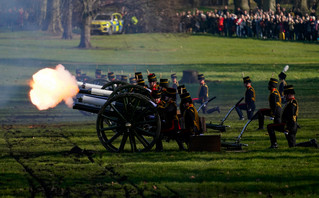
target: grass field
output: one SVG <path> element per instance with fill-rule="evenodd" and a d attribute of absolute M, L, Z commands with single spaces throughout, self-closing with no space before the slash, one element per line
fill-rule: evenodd
<path fill-rule="evenodd" d="M 107 152 L 98 140 L 95 129 L 96 116 L 86 116 L 61 104 L 56 108 L 45 111 L 38 111 L 29 101 L 28 95 L 29 89 L 28 82 L 36 71 L 42 68 L 63 64 L 70 72 L 75 73 L 75 68 L 80 68 L 89 75 L 93 76 L 96 68 L 102 69 L 105 73 L 109 70 L 119 74 L 133 74 L 134 70 L 141 71 L 145 74 L 147 69 L 169 79 L 171 72 L 176 72 L 180 80 L 183 70 L 193 69 L 205 74 L 210 90 L 210 96 L 218 96 L 209 106 L 219 105 L 222 113 L 205 115 L 207 122 L 218 123 L 228 110 L 245 92 L 242 82 L 242 74 L 251 76 L 257 95 L 257 108 L 268 107 L 267 82 L 272 75 L 277 76 L 286 64 L 290 64 L 290 69 L 287 73 L 287 82 L 295 86 L 300 107 L 299 123 L 302 127 L 297 133 L 297 143 L 319 137 L 318 129 L 319 107 L 318 97 L 319 91 L 319 43 L 286 42 L 214 37 L 210 35 L 162 34 L 148 34 L 97 36 L 92 37 L 93 50 L 81 50 L 76 48 L 79 42 L 78 37 L 70 41 L 59 40 L 61 38 L 42 32 L 0 32 L 0 87 L 2 94 L 0 94 L 0 197 L 77 197 L 81 196 L 96 197 L 319 197 L 319 150 L 312 148 L 289 148 L 283 134 L 277 134 L 279 149 L 275 150 L 266 149 L 270 143 L 265 131 L 255 131 L 257 123 L 251 122 L 241 141 L 250 145 L 239 152 L 223 150 L 219 153 L 178 151 L 176 142 L 164 142 L 164 152 L 133 153 L 114 154 Z M 226 133 L 221 133 L 222 139 L 233 141 L 238 135 L 245 123 L 233 112 L 225 124 L 231 126 Z M 198 84 L 186 84 L 187 89 L 196 97 Z M 73 153 L 69 151 L 75 146 L 86 150 L 82 153 Z M 210 129 L 207 134 L 217 134 Z M 266 120 L 266 125 L 272 121 Z"/>

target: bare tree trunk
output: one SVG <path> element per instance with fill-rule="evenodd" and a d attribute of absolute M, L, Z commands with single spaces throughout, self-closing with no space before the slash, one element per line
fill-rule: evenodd
<path fill-rule="evenodd" d="M 301 0 L 300 4 L 300 8 L 303 13 L 304 14 L 308 12 L 309 10 L 308 9 L 307 0 Z"/>
<path fill-rule="evenodd" d="M 240 0 L 240 2 L 239 6 L 240 6 L 242 10 L 246 10 L 249 11 L 250 7 L 248 1 L 250 0 Z"/>
<path fill-rule="evenodd" d="M 83 11 L 81 23 L 81 36 L 80 43 L 78 47 L 81 48 L 91 48 L 92 46 L 90 40 L 91 36 L 90 32 L 91 30 L 90 26 L 93 12 L 93 4 L 97 1 L 95 0 L 80 0 L 81 3 L 83 7 Z"/>
<path fill-rule="evenodd" d="M 60 0 L 52 0 L 51 2 L 52 4 L 51 9 L 52 7 L 50 18 L 48 27 L 48 31 L 54 33 L 61 33 L 63 30 L 61 22 L 60 4 Z"/>
<path fill-rule="evenodd" d="M 63 15 L 64 21 L 63 25 L 64 27 L 64 31 L 62 37 L 62 39 L 71 40 L 72 38 L 72 19 L 73 7 L 72 0 L 65 0 L 65 4 L 64 8 L 65 10 L 65 14 Z"/>
<path fill-rule="evenodd" d="M 276 0 L 263 0 L 263 9 L 266 11 L 270 10 L 268 9 L 275 10 L 276 8 Z"/>
<path fill-rule="evenodd" d="M 42 0 L 41 6 L 40 15 L 38 19 L 38 23 L 40 27 L 44 24 L 47 16 L 47 0 Z"/>

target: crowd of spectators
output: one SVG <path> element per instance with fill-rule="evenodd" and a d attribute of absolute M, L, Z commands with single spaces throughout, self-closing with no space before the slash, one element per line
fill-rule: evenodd
<path fill-rule="evenodd" d="M 35 23 L 35 14 L 33 10 L 31 9 L 25 10 L 27 9 L 14 7 L 13 8 L 5 9 L 1 9 L 0 7 L 0 27 L 4 27 L 10 29 L 22 29 L 26 26 L 32 24 L 30 23 Z"/>
<path fill-rule="evenodd" d="M 316 8 L 312 7 L 311 12 L 304 14 L 298 9 L 293 9 L 287 10 L 279 5 L 278 3 L 276 11 L 269 10 L 268 12 L 257 8 L 253 10 L 246 11 L 239 8 L 232 12 L 229 10 L 227 6 L 222 10 L 209 11 L 205 13 L 200 10 L 196 10 L 192 13 L 191 11 L 178 13 L 176 15 L 179 19 L 178 32 L 207 33 L 216 34 L 227 37 L 252 37 L 262 39 L 298 40 L 318 41 L 318 30 L 319 20 L 316 14 Z"/>

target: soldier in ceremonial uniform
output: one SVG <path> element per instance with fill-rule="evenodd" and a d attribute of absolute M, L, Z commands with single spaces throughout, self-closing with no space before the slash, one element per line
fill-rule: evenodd
<path fill-rule="evenodd" d="M 313 147 L 318 148 L 318 144 L 316 140 L 317 139 L 312 139 L 309 141 L 296 144 L 296 135 L 298 127 L 297 120 L 298 115 L 299 111 L 299 108 L 297 100 L 295 98 L 295 93 L 294 89 L 292 85 L 289 85 L 284 87 L 284 94 L 287 101 L 287 102 L 283 110 L 282 116 L 281 120 L 283 121 L 280 123 L 276 123 L 267 125 L 267 128 L 270 139 L 271 144 L 270 148 L 277 148 L 278 146 L 275 131 L 284 132 L 285 135 L 288 142 L 289 147 L 301 146 L 302 147 Z"/>
<path fill-rule="evenodd" d="M 76 78 L 78 81 L 81 77 L 81 69 L 76 69 Z"/>
<path fill-rule="evenodd" d="M 186 89 L 185 85 L 181 85 L 177 87 L 177 91 L 181 99 L 182 99 L 181 95 L 187 93 L 188 93 Z M 181 100 L 179 106 L 180 112 L 182 116 L 183 114 L 183 113 L 185 109 L 183 104 L 184 102 L 185 101 Z"/>
<path fill-rule="evenodd" d="M 151 94 L 152 100 L 155 104 L 159 105 L 161 102 L 161 96 L 162 92 L 159 90 L 154 90 Z"/>
<path fill-rule="evenodd" d="M 179 83 L 178 83 L 176 74 L 171 74 L 172 84 L 171 88 L 172 87 L 175 88 L 176 90 L 179 85 Z"/>
<path fill-rule="evenodd" d="M 135 77 L 137 81 L 143 79 L 143 77 L 142 72 L 135 72 Z"/>
<path fill-rule="evenodd" d="M 245 98 L 245 103 L 242 103 L 240 104 L 235 108 L 239 116 L 240 121 L 241 120 L 244 120 L 244 118 L 243 114 L 241 110 L 246 110 L 247 112 L 247 117 L 250 121 L 252 119 L 255 108 L 255 102 L 256 100 L 255 91 L 251 84 L 252 82 L 249 76 L 243 78 L 243 82 L 245 87 L 246 87 Z"/>
<path fill-rule="evenodd" d="M 108 72 L 108 78 L 110 82 L 115 80 L 115 76 L 113 72 Z"/>
<path fill-rule="evenodd" d="M 160 88 L 163 92 L 164 91 L 169 87 L 168 80 L 169 79 L 160 79 L 159 90 Z"/>
<path fill-rule="evenodd" d="M 128 81 L 128 77 L 126 75 L 122 75 L 121 77 L 121 81 L 127 83 Z"/>
<path fill-rule="evenodd" d="M 101 69 L 96 69 L 95 74 L 95 78 L 99 79 L 102 78 L 102 73 Z"/>
<path fill-rule="evenodd" d="M 201 105 L 207 101 L 208 99 L 208 87 L 206 83 L 205 82 L 205 78 L 203 74 L 199 74 L 198 76 L 199 84 L 200 84 L 198 92 L 198 99 L 194 101 L 197 103 L 200 103 Z M 204 115 L 206 112 L 206 106 L 202 108 Z"/>
<path fill-rule="evenodd" d="M 135 85 L 137 85 L 137 82 L 135 77 L 132 77 L 129 79 L 130 83 L 130 84 Z"/>
<path fill-rule="evenodd" d="M 262 130 L 264 125 L 264 117 L 265 115 L 274 118 L 274 123 L 280 123 L 281 107 L 281 99 L 278 89 L 277 91 L 277 86 L 278 80 L 273 78 L 270 78 L 270 80 L 268 84 L 268 88 L 270 92 L 269 99 L 269 104 L 270 108 L 259 109 L 256 115 L 256 118 L 252 118 L 255 119 L 259 118 L 258 119 L 259 123 L 259 128 L 256 130 Z"/>
<path fill-rule="evenodd" d="M 176 94 L 176 89 L 172 88 L 168 88 L 162 93 L 166 95 L 161 97 L 162 98 L 157 107 L 161 120 L 161 135 L 165 134 L 168 136 L 176 136 L 179 129 L 180 129 L 177 115 Z M 156 150 L 162 150 L 162 143 L 163 142 L 159 141 L 156 146 Z M 151 91 L 153 96 L 159 90 L 154 90 L 155 91 Z"/>
<path fill-rule="evenodd" d="M 202 132 L 201 129 L 200 124 L 200 120 L 196 109 L 193 104 L 191 97 L 189 93 L 185 93 L 180 95 L 181 99 L 181 103 L 183 106 L 184 110 L 182 115 L 184 119 L 185 124 L 185 128 L 182 132 L 186 135 L 198 135 Z"/>
<path fill-rule="evenodd" d="M 145 88 L 148 88 L 146 84 L 145 83 L 144 79 L 140 79 L 137 81 L 137 85 L 141 86 Z"/>
<path fill-rule="evenodd" d="M 159 87 L 157 84 L 157 79 L 155 73 L 151 73 L 148 75 L 149 87 L 153 92 L 153 90 L 157 90 Z"/>
<path fill-rule="evenodd" d="M 278 88 L 278 90 L 280 94 L 282 103 L 284 104 L 285 103 L 284 92 L 284 86 L 288 85 L 287 84 L 285 80 L 286 78 L 286 74 L 283 72 L 282 72 L 278 75 L 280 82 Z"/>

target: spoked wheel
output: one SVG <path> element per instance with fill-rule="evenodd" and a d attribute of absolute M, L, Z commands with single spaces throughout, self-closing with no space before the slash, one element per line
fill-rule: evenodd
<path fill-rule="evenodd" d="M 140 94 L 149 98 L 151 98 L 151 92 L 143 87 L 142 86 L 136 85 L 126 84 L 128 85 L 124 85 L 120 86 L 113 91 L 113 93 L 109 96 L 111 97 L 115 97 L 113 96 L 121 94 L 126 93 L 136 93 Z"/>
<path fill-rule="evenodd" d="M 87 82 L 89 83 L 99 85 L 104 85 L 108 83 L 109 83 L 109 81 L 105 79 L 100 78 L 94 79 L 93 79 Z"/>
<path fill-rule="evenodd" d="M 113 91 L 117 88 L 124 85 L 128 85 L 128 83 L 121 81 L 119 81 L 115 80 L 117 81 L 112 81 L 107 83 L 103 85 L 102 89 L 111 90 Z"/>
<path fill-rule="evenodd" d="M 122 152 L 126 151 L 135 152 L 140 152 L 149 151 L 154 145 L 159 137 L 161 125 L 160 118 L 156 108 L 150 100 L 144 96 L 134 93 L 127 93 L 123 94 L 117 95 L 108 100 L 101 109 L 97 118 L 97 133 L 101 142 L 106 149 L 112 152 Z"/>

